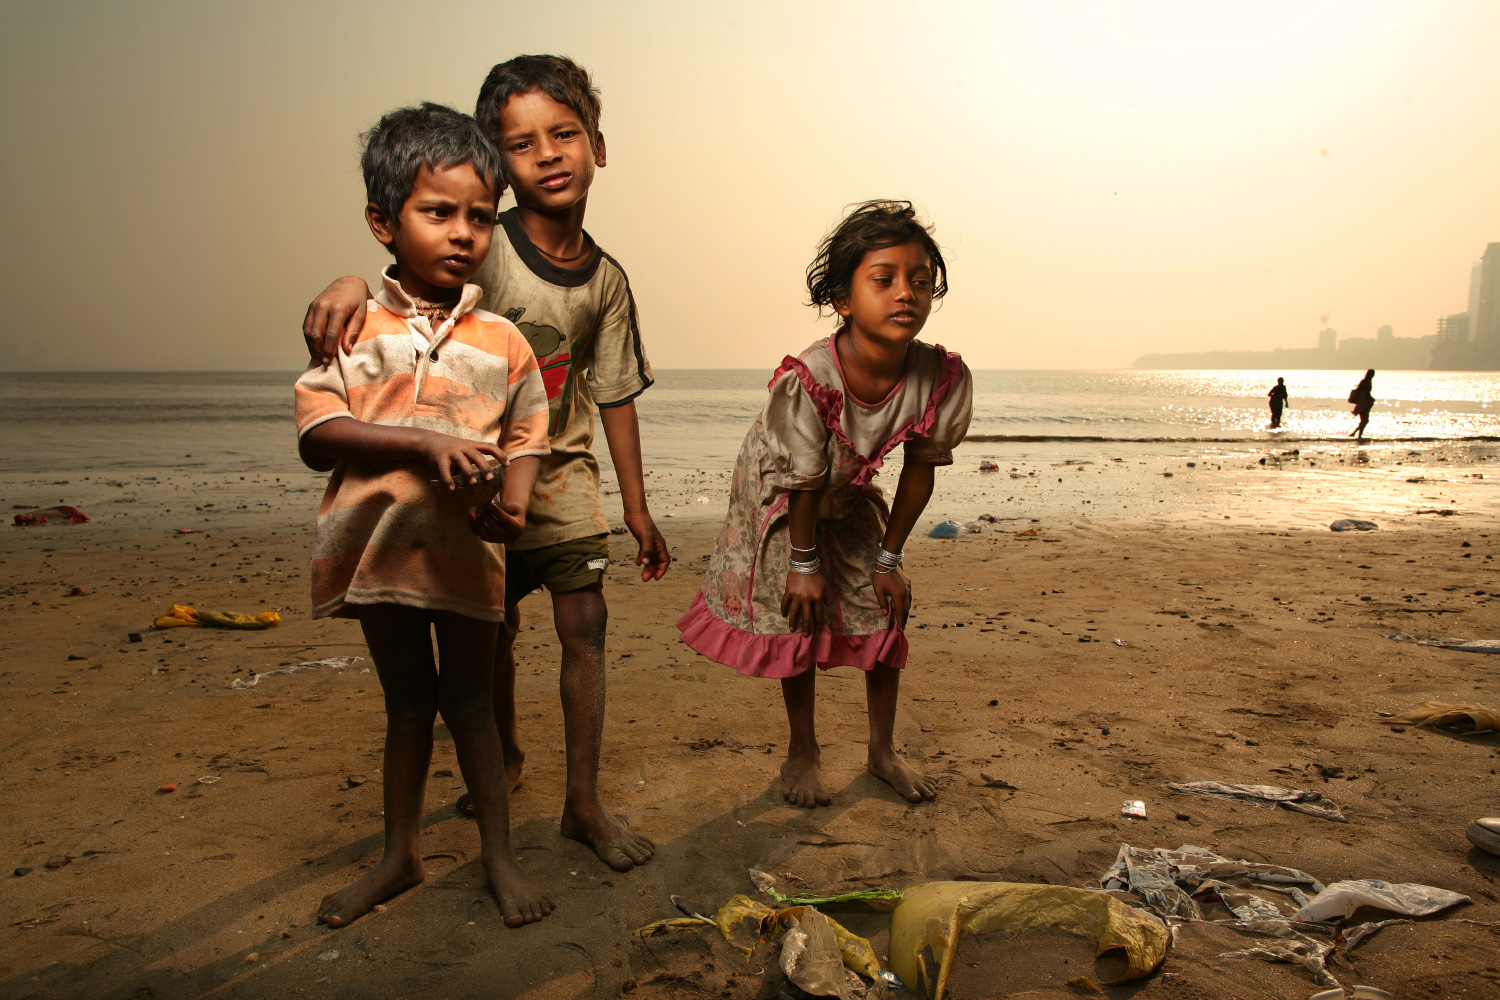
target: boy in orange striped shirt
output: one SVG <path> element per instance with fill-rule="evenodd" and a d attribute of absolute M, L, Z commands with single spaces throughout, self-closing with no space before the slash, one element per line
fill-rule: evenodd
<path fill-rule="evenodd" d="M 395 256 L 351 352 L 330 366 L 310 365 L 295 389 L 300 453 L 310 467 L 333 472 L 319 511 L 312 570 L 314 616 L 357 617 L 379 674 L 387 711 L 384 769 L 385 843 L 381 862 L 354 884 L 323 899 L 318 917 L 332 927 L 344 926 L 382 901 L 422 882 L 420 822 L 436 712 L 447 722 L 478 819 L 482 862 L 506 922 L 515 927 L 551 912 L 552 900 L 519 868 L 510 845 L 505 762 L 492 708 L 492 666 L 505 604 L 504 544 L 521 535 L 541 456 L 548 454 L 546 393 L 533 351 L 511 321 L 475 308 L 483 290 L 469 282 L 490 250 L 499 191 L 499 154 L 471 117 L 435 104 L 389 112 L 365 137 L 366 217 L 373 235 Z M 504 474 L 499 498 L 471 508 L 472 491 Z"/>

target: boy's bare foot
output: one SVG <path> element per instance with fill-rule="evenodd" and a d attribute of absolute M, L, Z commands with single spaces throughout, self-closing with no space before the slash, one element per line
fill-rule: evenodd
<path fill-rule="evenodd" d="M 632 830 L 596 801 L 591 807 L 576 807 L 571 803 L 566 803 L 560 826 L 563 836 L 589 844 L 603 861 L 616 871 L 626 871 L 650 861 L 654 854 L 654 843 L 648 838 Z"/>
<path fill-rule="evenodd" d="M 383 857 L 372 870 L 352 884 L 325 897 L 319 906 L 318 919 L 332 928 L 343 927 L 369 912 L 376 905 L 421 883 L 426 875 L 420 860 L 414 858 L 394 859 Z"/>
<path fill-rule="evenodd" d="M 932 801 L 936 798 L 937 789 L 935 781 L 920 770 L 907 762 L 893 750 L 880 752 L 872 750 L 867 760 L 867 771 L 889 784 L 899 795 L 911 802 Z"/>
<path fill-rule="evenodd" d="M 513 794 L 524 785 L 523 763 L 525 753 L 521 752 L 514 759 L 507 754 L 506 774 L 508 785 L 508 793 Z M 470 793 L 466 791 L 455 801 L 455 809 L 463 815 L 471 817 L 475 816 Z"/>
<path fill-rule="evenodd" d="M 507 926 L 516 927 L 541 920 L 553 912 L 554 903 L 538 883 L 523 871 L 513 857 L 503 854 L 493 859 L 482 858 L 490 885 Z"/>
<path fill-rule="evenodd" d="M 820 760 L 816 757 L 790 756 L 781 766 L 780 772 L 784 783 L 783 798 L 792 806 L 802 808 L 813 808 L 831 805 L 832 797 L 821 781 Z"/>

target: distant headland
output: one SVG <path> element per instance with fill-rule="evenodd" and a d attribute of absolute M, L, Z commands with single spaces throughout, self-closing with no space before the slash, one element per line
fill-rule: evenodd
<path fill-rule="evenodd" d="M 1500 242 L 1489 243 L 1482 257 L 1471 265 L 1468 310 L 1439 318 L 1436 333 L 1421 337 L 1396 337 L 1391 326 L 1382 326 L 1373 338 L 1350 337 L 1341 339 L 1333 328 L 1320 331 L 1316 347 L 1257 351 L 1220 351 L 1146 354 L 1133 362 L 1136 369 L 1185 369 L 1350 370 L 1363 369 L 1500 371 Z"/>

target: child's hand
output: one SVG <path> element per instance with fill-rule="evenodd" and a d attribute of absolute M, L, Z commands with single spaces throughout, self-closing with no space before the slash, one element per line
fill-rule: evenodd
<path fill-rule="evenodd" d="M 303 324 L 303 334 L 311 359 L 326 366 L 334 360 L 336 351 L 341 348 L 344 354 L 349 354 L 367 316 L 367 301 L 371 296 L 370 289 L 362 279 L 352 276 L 346 276 L 338 279 L 325 289 L 308 307 Z"/>
<path fill-rule="evenodd" d="M 825 582 L 822 573 L 802 574 L 789 570 L 781 608 L 782 615 L 787 618 L 790 629 L 811 636 L 815 629 L 823 624 L 823 605 Z"/>
<path fill-rule="evenodd" d="M 502 544 L 510 544 L 524 532 L 526 507 L 513 501 L 493 501 L 469 513 L 469 526 L 474 533 L 486 541 Z"/>
<path fill-rule="evenodd" d="M 892 626 L 904 630 L 906 626 L 911 604 L 911 591 L 909 582 L 898 568 L 886 573 L 873 573 L 873 591 L 881 610 L 886 613 Z"/>
<path fill-rule="evenodd" d="M 671 557 L 666 544 L 649 513 L 641 511 L 634 513 L 627 512 L 624 517 L 626 525 L 638 542 L 639 548 L 635 564 L 642 567 L 642 582 L 661 579 L 671 564 Z"/>
<path fill-rule="evenodd" d="M 506 455 L 496 443 L 478 442 L 434 432 L 421 442 L 418 449 L 423 458 L 433 464 L 443 482 L 451 489 L 455 488 L 454 479 L 474 483 L 495 478 L 490 470 L 491 460 L 497 460 L 503 465 L 507 463 Z"/>

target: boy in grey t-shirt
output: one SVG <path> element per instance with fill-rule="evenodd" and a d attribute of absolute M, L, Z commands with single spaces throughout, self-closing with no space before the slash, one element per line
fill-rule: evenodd
<path fill-rule="evenodd" d="M 519 788 L 524 757 L 516 729 L 514 640 L 520 625 L 517 603 L 540 585 L 550 590 L 562 655 L 560 684 L 566 733 L 567 788 L 561 828 L 564 835 L 589 843 L 606 863 L 620 872 L 650 860 L 655 845 L 609 813 L 598 796 L 597 777 L 604 715 L 606 606 L 601 584 L 608 561 L 608 524 L 599 501 L 599 465 L 593 453 L 593 410 L 597 406 L 620 487 L 627 526 L 637 540 L 643 580 L 660 579 L 672 560 L 647 508 L 634 399 L 654 380 L 641 343 L 635 307 L 625 272 L 581 228 L 594 170 L 607 162 L 604 138 L 598 128 L 599 100 L 587 73 L 565 57 L 520 56 L 494 67 L 481 88 L 475 116 L 501 150 L 503 175 L 515 193 L 516 207 L 500 215 L 501 233 L 477 281 L 486 291 L 480 307 L 512 319 L 527 338 L 540 364 L 549 399 L 549 456 L 544 459 L 522 537 L 507 547 L 506 629 L 496 658 L 494 700 L 510 786 Z M 362 326 L 368 291 L 362 279 L 346 276 L 328 287 L 309 307 L 303 333 L 314 360 L 327 360 Z"/>

